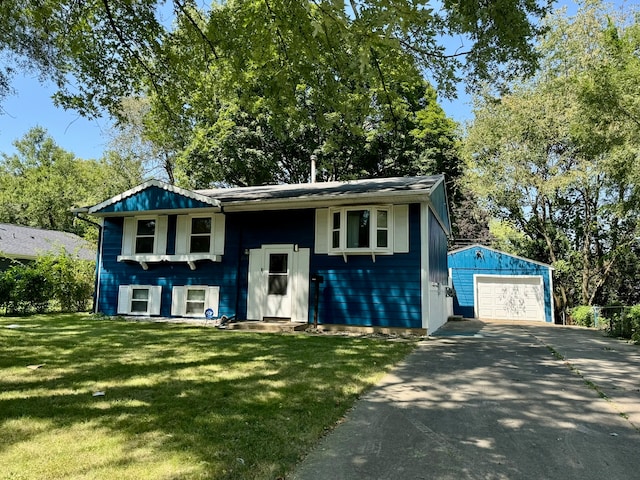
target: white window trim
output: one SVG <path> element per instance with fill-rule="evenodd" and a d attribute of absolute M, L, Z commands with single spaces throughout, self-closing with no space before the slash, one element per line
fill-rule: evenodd
<path fill-rule="evenodd" d="M 158 242 L 160 225 L 157 216 L 143 216 L 139 217 L 135 217 L 135 227 L 133 233 L 133 255 L 141 255 L 156 254 L 158 251 Z M 153 251 L 151 252 L 140 253 L 136 252 L 137 238 L 147 238 L 151 235 L 138 235 L 137 231 L 138 227 L 140 221 L 148 221 L 150 220 L 154 222 L 153 245 Z"/>
<path fill-rule="evenodd" d="M 191 270 L 196 270 L 196 262 L 204 260 L 215 262 L 221 262 L 224 249 L 225 221 L 224 214 L 201 214 L 195 213 L 187 215 L 178 215 L 176 230 L 176 252 L 173 256 L 166 254 L 167 235 L 168 229 L 168 216 L 160 216 L 144 215 L 125 218 L 123 229 L 122 254 L 117 256 L 117 262 L 132 262 L 139 263 L 143 270 L 148 270 L 149 264 L 165 262 L 187 263 Z M 212 226 L 210 252 L 194 253 L 188 253 L 191 234 L 191 218 L 212 218 Z M 146 254 L 138 254 L 134 253 L 137 230 L 137 220 L 156 219 L 156 230 L 154 242 L 154 253 Z"/>
<path fill-rule="evenodd" d="M 216 256 L 221 256 L 224 252 L 225 218 L 223 214 L 216 213 L 212 214 L 196 213 L 184 215 L 178 215 L 176 227 L 176 255 L 183 255 L 197 257 L 202 257 L 203 255 Z M 194 253 L 190 252 L 190 247 L 192 235 L 192 220 L 196 218 L 211 218 L 210 247 L 209 252 L 198 252 Z"/>
<path fill-rule="evenodd" d="M 118 298 L 117 313 L 120 314 L 140 316 L 160 315 L 162 286 L 146 285 L 119 285 Z M 144 289 L 148 290 L 147 310 L 144 312 L 132 312 L 133 292 L 134 289 Z"/>
<path fill-rule="evenodd" d="M 142 216 L 125 217 L 123 222 L 122 245 L 121 256 L 125 257 L 138 257 L 158 255 L 164 255 L 166 252 L 166 244 L 168 217 L 157 215 L 140 215 Z M 142 220 L 155 220 L 154 244 L 152 253 L 135 253 L 138 222 Z"/>
<path fill-rule="evenodd" d="M 214 318 L 219 316 L 219 286 L 199 285 L 186 285 L 184 286 L 174 286 L 172 290 L 172 296 L 171 315 L 174 316 L 198 318 L 205 318 L 204 311 L 210 307 L 213 311 Z M 187 294 L 189 290 L 205 290 L 204 309 L 202 313 L 186 314 L 187 299 Z"/>
<path fill-rule="evenodd" d="M 346 259 L 346 255 L 371 255 L 375 262 L 375 255 L 390 255 L 394 253 L 393 242 L 393 227 L 394 221 L 392 205 L 358 205 L 353 206 L 334 208 L 330 208 L 328 218 L 329 250 L 329 254 L 334 255 L 342 255 Z M 369 235 L 370 243 L 370 247 L 363 247 L 351 248 L 347 247 L 347 223 L 346 219 L 348 211 L 361 211 L 367 209 L 370 213 L 370 230 Z M 387 232 L 387 247 L 377 247 L 377 212 L 381 210 L 387 211 L 387 227 L 384 228 Z M 340 225 L 339 234 L 340 238 L 338 247 L 333 247 L 333 219 L 334 213 L 340 213 Z"/>

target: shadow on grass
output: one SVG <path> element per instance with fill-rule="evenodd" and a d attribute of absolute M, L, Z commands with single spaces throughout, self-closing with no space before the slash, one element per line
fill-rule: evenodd
<path fill-rule="evenodd" d="M 228 332 L 185 325 L 123 322 L 80 315 L 59 315 L 0 319 L 0 340 L 3 344 L 0 373 L 0 463 L 22 462 L 20 478 L 36 478 L 44 472 L 52 477 L 81 475 L 139 478 L 141 470 L 149 478 L 273 478 L 286 473 L 326 430 L 331 428 L 362 391 L 368 387 L 386 368 L 406 355 L 414 344 L 386 342 L 374 339 Z M 54 435 L 76 444 L 71 448 L 60 447 L 59 456 L 69 456 L 65 468 L 41 466 L 30 471 L 29 453 L 46 447 Z M 91 447 L 91 468 L 76 455 L 83 440 Z M 169 459 L 173 459 L 161 473 L 135 467 Z M 27 365 L 44 365 L 31 371 Z M 92 396 L 100 390 L 105 396 Z"/>

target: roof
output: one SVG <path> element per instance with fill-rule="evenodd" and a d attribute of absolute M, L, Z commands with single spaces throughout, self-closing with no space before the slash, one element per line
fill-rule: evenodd
<path fill-rule="evenodd" d="M 445 180 L 443 174 L 434 176 L 400 177 L 377 179 L 356 180 L 343 182 L 323 182 L 299 184 L 273 185 L 250 187 L 228 188 L 200 190 L 195 191 L 204 196 L 218 199 L 225 209 L 248 207 L 252 204 L 255 209 L 255 202 L 259 202 L 264 207 L 266 202 L 270 207 L 285 206 L 289 208 L 295 208 L 291 202 L 295 201 L 302 207 L 306 208 L 315 203 L 347 204 L 354 201 L 362 202 L 363 198 L 374 198 L 378 201 L 388 201 L 419 196 L 428 196 L 437 185 Z"/>
<path fill-rule="evenodd" d="M 501 255 L 503 255 L 518 259 L 523 261 L 539 265 L 554 270 L 554 267 L 548 264 L 534 260 L 529 259 L 524 257 L 512 254 L 479 244 L 475 244 L 464 247 L 448 252 L 448 255 L 454 255 L 458 253 L 472 249 L 483 249 L 491 251 Z"/>
<path fill-rule="evenodd" d="M 91 260 L 95 259 L 95 250 L 91 244 L 77 235 L 66 232 L 27 227 L 17 225 L 0 223 L 0 256 L 18 259 L 35 259 L 38 255 L 50 252 L 57 253 L 61 247 L 71 254 L 77 254 L 81 259 Z"/>
<path fill-rule="evenodd" d="M 431 202 L 445 231 L 450 232 L 450 224 L 444 179 L 444 174 L 429 176 L 401 177 L 333 182 L 324 182 L 297 184 L 284 184 L 260 186 L 195 190 L 193 191 L 173 186 L 157 180 L 148 181 L 136 187 L 93 206 L 74 209 L 74 213 L 87 213 L 99 216 L 112 216 L 152 210 L 159 211 L 176 211 L 191 208 L 183 206 L 178 208 L 167 198 L 161 199 L 143 196 L 143 191 L 150 192 L 162 190 L 201 202 L 209 207 L 228 211 L 286 210 L 353 205 L 367 203 L 378 204 Z M 154 205 L 153 209 L 149 208 L 150 203 Z"/>

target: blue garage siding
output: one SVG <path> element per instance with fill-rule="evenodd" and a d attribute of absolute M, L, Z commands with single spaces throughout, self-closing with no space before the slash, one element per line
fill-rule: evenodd
<path fill-rule="evenodd" d="M 474 274 L 493 275 L 502 275 L 541 276 L 543 280 L 545 311 L 545 318 L 547 322 L 552 322 L 551 275 L 551 268 L 547 265 L 534 262 L 481 246 L 473 246 L 453 252 L 448 255 L 448 263 L 451 270 L 452 280 L 456 295 L 454 299 L 454 313 L 469 318 L 473 318 L 477 315 L 474 309 L 475 294 L 474 287 Z"/>
<path fill-rule="evenodd" d="M 324 275 L 324 282 L 320 287 L 319 310 L 319 323 L 388 327 L 421 328 L 420 255 L 419 205 L 410 205 L 409 235 L 410 243 L 410 252 L 405 254 L 383 255 L 376 256 L 375 263 L 371 256 L 349 255 L 346 264 L 342 256 L 328 255 L 312 255 L 310 268 L 312 274 Z M 312 307 L 309 315 L 313 315 Z"/>

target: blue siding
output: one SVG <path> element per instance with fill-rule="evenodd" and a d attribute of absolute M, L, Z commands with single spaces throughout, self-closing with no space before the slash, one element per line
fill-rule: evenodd
<path fill-rule="evenodd" d="M 450 229 L 450 221 L 449 216 L 445 182 L 443 181 L 433 190 L 430 196 L 433 206 L 441 221 Z"/>
<path fill-rule="evenodd" d="M 421 328 L 420 261 L 420 207 L 416 204 L 410 206 L 410 253 L 379 256 L 373 262 L 372 256 L 349 256 L 347 262 L 340 256 L 313 253 L 315 224 L 315 209 L 262 212 L 239 212 L 226 214 L 226 229 L 225 252 L 221 263 L 199 262 L 196 270 L 192 272 L 186 264 L 178 263 L 150 264 L 146 272 L 138 264 L 115 261 L 121 250 L 123 218 L 105 218 L 102 268 L 100 272 L 100 288 L 99 311 L 109 315 L 116 315 L 118 288 L 119 284 L 140 284 L 163 286 L 161 316 L 170 316 L 171 294 L 173 285 L 220 285 L 220 314 L 236 315 L 241 319 L 246 318 L 249 258 L 245 250 L 272 244 L 297 244 L 302 248 L 311 248 L 310 273 L 324 275 L 319 298 L 319 323 L 414 328 Z M 174 250 L 176 216 L 169 215 L 167 250 L 170 255 Z M 313 318 L 313 291 L 311 288 L 309 315 Z"/>
<path fill-rule="evenodd" d="M 448 265 L 452 272 L 452 280 L 456 293 L 454 300 L 454 313 L 469 318 L 475 318 L 474 303 L 474 274 L 501 275 L 537 275 L 542 276 L 543 282 L 546 322 L 552 322 L 551 299 L 551 267 L 539 264 L 501 252 L 479 246 L 474 246 L 448 254 Z"/>
<path fill-rule="evenodd" d="M 238 303 L 237 308 L 238 318 L 245 319 L 247 314 L 248 272 L 249 256 L 244 254 L 245 249 L 260 248 L 264 245 L 273 244 L 298 244 L 300 248 L 309 248 L 313 251 L 315 220 L 315 209 L 303 210 L 276 211 L 264 212 L 243 212 L 226 214 L 226 231 L 225 254 L 229 245 L 234 244 L 239 246 L 240 256 L 238 260 L 239 282 L 237 286 Z"/>
<path fill-rule="evenodd" d="M 160 210 L 184 209 L 197 208 L 211 208 L 212 206 L 206 203 L 175 193 L 168 191 L 158 187 L 153 186 L 108 206 L 95 213 L 115 213 L 138 212 Z"/>
<path fill-rule="evenodd" d="M 324 275 L 324 281 L 320 290 L 318 323 L 370 326 L 416 328 L 421 328 L 420 261 L 420 224 L 419 205 L 410 205 L 409 233 L 410 245 L 410 253 L 375 257 L 375 263 L 371 256 L 349 256 L 346 264 L 342 256 L 326 255 L 312 255 L 310 268 L 311 274 Z M 313 308 L 309 314 L 313 316 Z M 313 293 L 311 300 L 313 306 Z"/>
<path fill-rule="evenodd" d="M 150 264 L 146 271 L 137 263 L 116 262 L 121 250 L 123 218 L 106 218 L 104 226 L 103 260 L 100 272 L 100 296 L 97 310 L 108 315 L 116 315 L 118 288 L 120 284 L 162 285 L 161 316 L 170 316 L 172 289 L 174 285 L 220 285 L 220 314 L 234 314 L 236 310 L 239 247 L 232 242 L 227 242 L 222 262 L 218 263 L 203 261 L 197 263 L 197 269 L 193 271 L 184 263 L 168 263 Z M 176 242 L 170 237 L 175 235 L 175 216 L 169 217 L 169 228 L 168 247 Z"/>
<path fill-rule="evenodd" d="M 428 217 L 429 227 L 429 280 L 438 284 L 448 285 L 448 270 L 447 259 L 448 239 L 442 227 L 431 210 L 429 209 Z"/>

